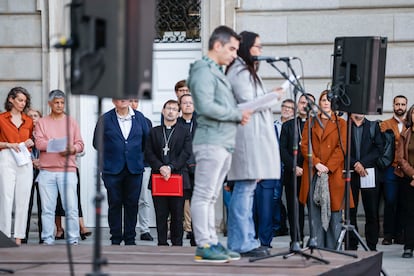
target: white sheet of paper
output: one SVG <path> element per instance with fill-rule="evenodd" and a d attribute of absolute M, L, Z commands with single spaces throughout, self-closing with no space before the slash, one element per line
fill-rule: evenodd
<path fill-rule="evenodd" d="M 278 94 L 270 92 L 272 93 L 268 93 L 261 97 L 250 101 L 238 104 L 238 108 L 242 110 L 251 110 L 254 112 L 255 112 L 270 101 L 277 99 L 277 95 Z"/>
<path fill-rule="evenodd" d="M 360 178 L 360 188 L 375 188 L 375 169 L 373 168 L 367 168 L 366 170 L 368 174 L 367 176 L 363 177 Z"/>
<path fill-rule="evenodd" d="M 18 152 L 17 153 L 14 149 L 10 149 L 15 159 L 17 166 L 22 166 L 28 164 L 30 161 L 31 163 L 31 155 L 25 144 L 26 143 L 21 142 L 20 144 L 19 142 L 19 147 L 20 151 Z"/>
<path fill-rule="evenodd" d="M 67 137 L 62 137 L 64 138 L 57 138 L 51 139 L 48 141 L 47 148 L 47 152 L 53 153 L 54 152 L 56 153 L 65 151 L 67 144 Z"/>

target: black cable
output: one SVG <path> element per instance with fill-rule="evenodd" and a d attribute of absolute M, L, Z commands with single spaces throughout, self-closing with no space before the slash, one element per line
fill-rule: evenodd
<path fill-rule="evenodd" d="M 70 111 L 69 97 L 70 87 L 66 78 L 66 68 L 64 65 L 64 84 L 66 96 L 65 102 L 66 108 L 66 124 L 67 146 L 67 150 L 70 149 L 70 117 L 69 119 Z M 67 198 L 68 200 L 67 192 L 68 188 L 67 187 L 67 177 L 69 166 L 69 155 L 67 152 L 65 157 L 64 174 L 64 178 L 63 182 L 64 186 L 64 198 L 65 220 L 65 224 L 68 234 L 70 229 L 69 226 L 69 215 L 67 207 L 68 205 Z M 70 275 L 74 276 L 74 269 L 73 258 L 71 249 L 71 245 L 69 242 L 69 233 L 66 237 L 66 245 Z M 68 48 L 63 48 L 63 64 L 66 64 L 66 49 Z"/>

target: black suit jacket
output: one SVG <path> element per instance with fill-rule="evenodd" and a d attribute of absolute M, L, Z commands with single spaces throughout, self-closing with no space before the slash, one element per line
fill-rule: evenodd
<path fill-rule="evenodd" d="M 294 119 L 285 122 L 282 126 L 279 143 L 280 149 L 281 160 L 283 164 L 284 168 L 284 172 L 292 173 L 293 167 L 293 154 L 294 138 L 293 140 L 294 134 Z M 300 133 L 298 133 L 298 141 L 297 148 L 298 146 L 297 166 L 302 167 L 304 159 L 301 152 L 299 144 L 302 130 L 303 130 L 304 122 L 301 122 L 300 116 L 296 118 L 298 125 L 298 129 L 300 129 Z"/>
<path fill-rule="evenodd" d="M 376 160 L 380 157 L 381 151 L 382 146 L 383 148 L 383 142 L 381 136 L 379 125 L 375 121 L 371 121 L 364 119 L 363 129 L 360 150 L 360 156 L 359 160 L 356 159 L 356 154 L 355 137 L 352 126 L 351 131 L 351 158 L 350 162 L 352 170 L 354 164 L 358 161 L 362 164 L 365 168 L 376 168 Z M 375 134 L 373 138 L 371 135 L 370 128 L 371 124 L 377 124 L 375 130 Z"/>
<path fill-rule="evenodd" d="M 168 165 L 172 167 L 172 173 L 183 175 L 183 181 L 184 189 L 190 189 L 191 187 L 188 176 L 187 167 L 187 161 L 191 155 L 192 151 L 192 142 L 191 135 L 187 128 L 180 124 L 176 124 L 174 127 L 174 131 L 171 136 L 168 146 L 169 146 L 168 161 L 164 157 L 162 148 L 165 146 L 163 131 L 164 125 L 152 128 L 148 137 L 145 150 L 145 159 L 152 169 L 152 173 L 159 173 L 159 168 L 164 165 Z"/>

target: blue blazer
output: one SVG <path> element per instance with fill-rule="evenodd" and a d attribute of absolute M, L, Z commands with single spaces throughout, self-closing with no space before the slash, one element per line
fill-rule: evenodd
<path fill-rule="evenodd" d="M 145 142 L 149 133 L 150 126 L 143 114 L 138 111 L 134 111 L 135 114 L 132 119 L 132 125 L 130 133 L 127 139 L 124 138 L 119 125 L 115 109 L 112 109 L 104 114 L 99 118 L 94 132 L 93 143 L 94 148 L 98 150 L 102 154 L 103 164 L 100 165 L 101 172 L 105 174 L 119 174 L 126 166 L 131 174 L 141 174 L 144 170 L 144 154 Z M 98 141 L 99 135 L 103 135 L 103 149 L 99 149 Z"/>

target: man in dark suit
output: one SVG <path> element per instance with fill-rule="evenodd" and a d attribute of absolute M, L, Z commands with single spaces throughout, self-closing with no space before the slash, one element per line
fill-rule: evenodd
<path fill-rule="evenodd" d="M 102 115 L 99 119 L 94 132 L 93 145 L 102 155 L 103 164 L 99 164 L 107 194 L 109 208 L 108 213 L 108 221 L 110 229 L 111 241 L 113 245 L 119 245 L 123 240 L 126 245 L 135 245 L 138 204 L 141 189 L 142 177 L 144 170 L 144 147 L 146 138 L 149 133 L 150 127 L 142 113 L 131 108 L 128 99 L 112 99 L 115 108 Z"/>
<path fill-rule="evenodd" d="M 361 192 L 366 221 L 365 226 L 365 236 L 367 244 L 370 250 L 375 251 L 379 235 L 379 219 L 380 187 L 380 180 L 379 173 L 376 161 L 380 156 L 383 143 L 380 133 L 379 125 L 374 121 L 367 120 L 363 114 L 352 113 L 350 117 L 352 121 L 350 163 L 353 170 L 351 177 L 351 187 L 355 208 L 350 209 L 350 223 L 355 226 L 357 231 L 357 212 L 359 197 L 359 192 Z M 351 233 L 347 250 L 357 250 L 358 240 L 356 236 Z M 372 182 L 367 181 L 364 186 L 363 178 L 367 179 L 369 174 L 375 176 Z M 376 126 L 372 129 L 372 124 Z"/>
<path fill-rule="evenodd" d="M 145 150 L 145 159 L 151 167 L 153 174 L 161 174 L 165 180 L 168 180 L 172 174 L 178 174 L 182 175 L 183 181 L 183 190 L 191 188 L 187 168 L 187 161 L 191 155 L 192 151 L 192 141 L 190 131 L 182 124 L 178 124 L 177 120 L 179 112 L 178 100 L 169 100 L 164 104 L 162 112 L 164 120 L 162 125 L 152 128 L 148 138 Z M 168 217 L 171 216 L 170 230 L 172 246 L 182 246 L 183 238 L 184 196 L 153 196 L 153 200 L 155 209 L 158 239 L 158 246 L 168 246 L 167 237 L 168 223 Z"/>
<path fill-rule="evenodd" d="M 295 172 L 297 179 L 297 194 L 294 196 L 293 177 L 293 146 L 293 139 L 295 130 L 294 127 L 294 118 L 282 124 L 279 147 L 280 146 L 281 159 L 284 166 L 283 177 L 283 184 L 285 188 L 287 207 L 289 225 L 291 241 L 295 241 L 303 242 L 304 235 L 303 231 L 304 227 L 304 205 L 299 202 L 299 211 L 298 216 L 299 227 L 297 232 L 298 236 L 297 239 L 294 239 L 294 201 L 298 196 L 300 188 L 302 173 L 303 175 L 303 164 L 304 158 L 302 155 L 300 150 L 298 150 L 297 162 Z M 296 119 L 297 121 L 298 141 L 297 148 L 300 148 L 302 133 L 307 116 L 307 112 L 306 108 L 308 104 L 306 97 L 302 95 L 299 99 L 297 106 L 297 111 L 298 115 Z M 310 94 L 306 95 L 314 101 L 314 96 Z"/>

